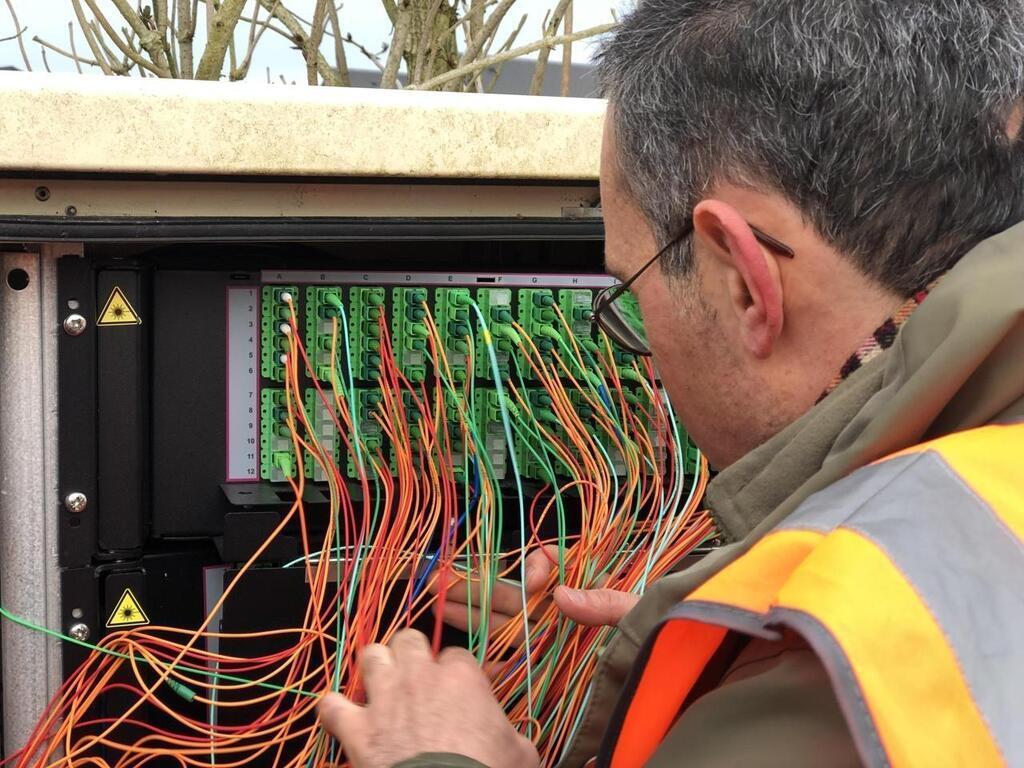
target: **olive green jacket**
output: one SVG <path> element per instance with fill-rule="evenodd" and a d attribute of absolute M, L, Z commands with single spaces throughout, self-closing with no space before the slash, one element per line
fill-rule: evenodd
<path fill-rule="evenodd" d="M 668 576 L 653 585 L 602 652 L 586 714 L 562 764 L 566 768 L 580 766 L 597 753 L 609 719 L 643 641 L 662 616 L 691 591 L 741 555 L 810 496 L 867 463 L 926 440 L 993 422 L 1024 418 L 1024 227 L 1023 223 L 980 244 L 961 260 L 906 323 L 893 346 L 849 377 L 837 389 L 797 421 L 718 475 L 708 487 L 707 503 L 728 543 L 686 570 Z M 650 761 L 649 766 L 841 766 L 861 764 L 824 668 L 797 637 L 778 642 L 753 641 L 743 650 L 715 688 L 688 708 Z M 478 763 L 458 755 L 421 755 L 400 767 L 445 766 L 468 768 Z"/>

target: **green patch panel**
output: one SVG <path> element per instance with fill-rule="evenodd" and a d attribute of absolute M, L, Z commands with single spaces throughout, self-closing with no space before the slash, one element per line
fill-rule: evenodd
<path fill-rule="evenodd" d="M 317 379 L 326 384 L 333 383 L 332 360 L 332 347 L 336 344 L 338 374 L 343 382 L 347 372 L 343 368 L 345 357 L 345 329 L 340 326 L 342 313 L 340 308 L 344 300 L 344 289 L 339 286 L 312 286 L 307 288 L 305 309 L 306 325 L 306 348 Z M 334 336 L 335 322 L 339 323 L 336 343 Z"/>
<path fill-rule="evenodd" d="M 283 388 L 288 339 L 282 328 L 290 322 L 289 294 L 301 320 L 312 370 L 308 375 L 304 405 L 316 435 L 351 479 L 359 476 L 355 458 L 349 457 L 328 408 L 308 383 L 311 378 L 327 391 L 337 377 L 347 385 L 350 370 L 357 389 L 351 395 L 367 455 L 383 456 L 395 471 L 394 453 L 372 414 L 382 399 L 376 381 L 380 375 L 384 346 L 380 337 L 382 320 L 390 330 L 396 366 L 412 384 L 435 387 L 426 314 L 428 306 L 436 324 L 454 389 L 445 391 L 445 415 L 453 466 L 461 472 L 467 454 L 458 413 L 467 380 L 477 380 L 472 402 L 461 407 L 471 409 L 497 479 L 504 479 L 509 470 L 506 439 L 497 392 L 485 337 L 472 305 L 475 299 L 486 319 L 501 379 L 515 379 L 514 359 L 528 384 L 529 408 L 546 430 L 565 440 L 565 431 L 517 343 L 516 323 L 550 363 L 556 350 L 565 360 L 571 355 L 553 335 L 566 333 L 559 312 L 569 326 L 575 344 L 592 355 L 606 357 L 607 351 L 598 345 L 591 322 L 593 291 L 588 288 L 535 288 L 423 286 L 416 283 L 397 286 L 355 285 L 264 286 L 261 305 L 261 369 L 264 389 L 261 395 L 261 478 L 281 482 L 298 467 L 285 422 Z M 622 377 L 628 408 L 651 407 L 635 381 L 634 356 L 613 348 L 614 361 Z M 569 391 L 573 406 L 610 455 L 615 442 L 597 426 L 594 413 L 581 392 Z M 517 462 L 524 477 L 547 481 L 547 468 L 515 437 Z M 403 394 L 411 439 L 417 440 L 419 415 L 408 392 Z M 302 457 L 306 476 L 317 483 L 326 480 L 322 468 L 307 454 Z M 334 326 L 345 315 L 348 328 L 339 328 L 336 355 L 332 356 Z M 692 469 L 696 455 L 691 445 L 687 453 L 687 469 Z M 623 470 L 621 457 L 611 457 L 617 471 Z M 560 462 L 551 459 L 556 473 L 562 474 Z M 345 329 L 350 340 L 345 355 Z"/>
<path fill-rule="evenodd" d="M 470 304 L 472 298 L 469 288 L 441 288 L 436 291 L 435 296 L 434 316 L 444 345 L 444 351 L 453 380 L 457 385 L 465 382 L 468 375 L 468 368 L 476 318 L 471 316 L 472 311 Z"/>
<path fill-rule="evenodd" d="M 392 338 L 395 361 L 403 375 L 412 383 L 419 383 L 425 380 L 428 358 L 428 341 L 429 331 L 426 323 L 428 290 L 422 287 L 399 287 L 392 290 Z"/>
<path fill-rule="evenodd" d="M 332 457 L 336 464 L 342 460 L 340 449 L 340 440 L 331 405 L 329 400 L 326 404 L 318 391 L 311 389 L 306 391 L 305 404 L 307 417 L 321 447 L 325 453 Z M 307 451 L 304 461 L 305 476 L 317 482 L 327 481 L 327 476 L 319 462 Z"/>
<path fill-rule="evenodd" d="M 293 302 L 298 302 L 299 295 L 296 286 L 265 286 L 262 291 L 261 302 L 261 373 L 264 378 L 280 383 L 285 382 L 285 366 L 283 361 L 288 349 L 288 336 L 283 330 L 290 324 L 291 311 L 285 297 L 290 297 Z"/>
<path fill-rule="evenodd" d="M 515 345 L 508 334 L 514 333 L 512 301 L 513 297 L 512 290 L 505 288 L 482 288 L 477 290 L 477 302 L 486 320 L 494 347 L 499 372 L 503 380 L 509 376 L 510 361 Z M 475 373 L 478 378 L 493 380 L 492 370 L 483 332 L 479 330 L 476 335 Z"/>
<path fill-rule="evenodd" d="M 297 473 L 297 462 L 294 447 L 287 424 L 288 416 L 285 389 L 267 388 L 260 392 L 261 414 L 261 429 L 260 452 L 261 478 L 273 482 L 282 482 L 290 477 L 294 478 Z"/>
<path fill-rule="evenodd" d="M 550 365 L 553 361 L 552 354 L 558 341 L 551 337 L 565 332 L 554 310 L 555 298 L 553 291 L 549 289 L 530 289 L 518 290 L 518 321 L 526 335 L 533 343 L 546 365 Z M 525 354 L 517 351 L 520 370 L 525 380 L 537 379 L 536 375 Z"/>
<path fill-rule="evenodd" d="M 379 378 L 381 362 L 381 344 L 379 320 L 385 310 L 386 293 L 384 288 L 379 286 L 371 287 L 360 286 L 351 288 L 349 292 L 350 355 L 350 362 L 355 380 L 372 381 Z"/>

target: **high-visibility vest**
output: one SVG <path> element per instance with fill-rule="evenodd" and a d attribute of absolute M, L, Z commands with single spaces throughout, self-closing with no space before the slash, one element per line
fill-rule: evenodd
<path fill-rule="evenodd" d="M 736 561 L 698 588 L 663 621 L 642 655 L 644 666 L 635 673 L 632 697 L 623 701 L 608 733 L 601 761 L 615 768 L 644 765 L 685 708 L 694 685 L 730 631 L 776 641 L 784 630 L 799 634 L 822 661 L 866 766 L 1024 766 L 1024 423 L 962 431 L 905 451 L 859 470 L 814 496 Z"/>

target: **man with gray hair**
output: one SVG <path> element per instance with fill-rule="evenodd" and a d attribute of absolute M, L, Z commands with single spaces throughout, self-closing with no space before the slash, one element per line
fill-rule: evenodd
<path fill-rule="evenodd" d="M 604 651 L 582 724 L 562 764 L 637 765 L 1024 765 L 1024 643 L 1024 268 L 1024 9 L 1017 0 L 642 0 L 599 50 L 599 74 L 609 104 L 601 171 L 607 269 L 623 281 L 595 303 L 595 320 L 628 349 L 653 356 L 682 422 L 718 470 L 706 498 L 726 547 L 654 585 L 642 599 L 609 590 L 556 590 L 552 598 L 571 621 L 620 626 Z M 422 635 L 407 632 L 362 654 L 369 703 L 363 708 L 334 695 L 323 700 L 321 716 L 355 765 L 536 765 L 534 748 L 507 723 L 473 661 L 454 651 L 434 660 Z M 544 558 L 530 558 L 526 588 L 545 582 Z M 518 611 L 518 592 L 493 596 L 496 612 Z M 631 295 L 640 305 L 645 327 L 637 328 L 621 305 Z"/>

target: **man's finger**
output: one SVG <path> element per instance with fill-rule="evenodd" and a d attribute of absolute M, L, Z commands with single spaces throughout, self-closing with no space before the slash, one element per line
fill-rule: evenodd
<path fill-rule="evenodd" d="M 401 665 L 409 666 L 432 661 L 432 652 L 428 640 L 422 633 L 413 629 L 404 629 L 396 633 L 389 643 L 395 662 Z"/>
<path fill-rule="evenodd" d="M 317 703 L 317 712 L 323 727 L 334 737 L 343 743 L 348 742 L 354 746 L 359 740 L 364 709 L 353 703 L 343 695 L 334 693 L 328 693 Z"/>
<path fill-rule="evenodd" d="M 475 630 L 480 627 L 482 613 L 478 607 L 467 610 L 466 604 L 446 602 L 442 603 L 436 603 L 433 607 L 435 614 L 440 613 L 442 620 L 447 624 L 458 629 L 469 631 L 470 619 Z M 514 617 L 509 614 L 491 611 L 488 626 L 491 632 L 500 628 Z M 539 619 L 550 606 L 550 599 L 545 598 L 533 607 L 530 612 L 531 620 Z M 515 616 L 521 616 L 521 599 L 516 605 Z"/>
<path fill-rule="evenodd" d="M 615 626 L 636 604 L 640 599 L 639 595 L 612 589 L 598 589 L 578 590 L 559 585 L 554 592 L 554 601 L 561 612 L 568 618 L 580 624 L 588 626 Z"/>
<path fill-rule="evenodd" d="M 527 557 L 524 564 L 525 576 L 524 581 L 528 595 L 532 595 L 545 587 L 552 571 L 557 563 L 558 551 L 557 547 L 549 545 L 542 548 L 533 550 Z"/>
<path fill-rule="evenodd" d="M 358 667 L 363 679 L 368 701 L 372 701 L 375 696 L 379 696 L 386 690 L 393 673 L 395 662 L 392 651 L 383 645 L 374 643 L 364 647 L 358 656 Z"/>

